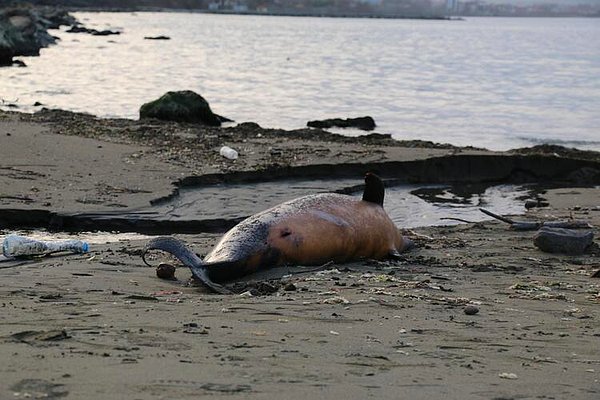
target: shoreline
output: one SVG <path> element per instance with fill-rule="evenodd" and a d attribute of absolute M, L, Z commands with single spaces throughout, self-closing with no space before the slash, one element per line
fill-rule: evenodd
<path fill-rule="evenodd" d="M 533 232 L 512 231 L 502 222 L 492 221 L 449 226 L 416 228 L 406 233 L 418 246 L 398 259 L 323 266 L 321 270 L 287 267 L 268 270 L 229 285 L 239 295 L 214 295 L 188 282 L 189 270 L 179 267 L 174 281 L 161 280 L 139 258 L 147 239 L 134 235 L 94 241 L 89 254 L 52 256 L 16 262 L 1 262 L 0 358 L 7 361 L 0 366 L 0 397 L 90 399 L 123 398 L 161 399 L 166 398 L 193 399 L 203 396 L 232 399 L 271 399 L 285 391 L 285 398 L 395 399 L 399 397 L 427 400 L 443 396 L 449 399 L 531 398 L 548 397 L 590 400 L 600 395 L 600 307 L 600 282 L 590 276 L 600 268 L 599 241 L 586 253 L 578 256 L 544 253 L 533 246 Z M 579 178 L 600 162 L 600 154 L 550 146 L 525 149 L 523 155 L 414 142 L 403 143 L 380 137 L 356 139 L 312 129 L 289 131 L 265 129 L 251 123 L 232 128 L 214 128 L 156 121 L 104 120 L 88 115 L 49 110 L 34 115 L 0 111 L 0 208 L 97 211 L 142 206 L 191 179 L 208 184 L 230 179 L 250 182 L 272 166 L 283 172 L 327 164 L 350 170 L 369 163 L 428 164 L 440 173 L 448 174 L 452 164 L 435 164 L 440 160 L 483 157 L 489 160 L 534 160 L 529 171 L 572 162 Z M 543 195 L 549 206 L 531 209 L 517 219 L 532 221 L 576 219 L 591 223 L 597 238 L 600 215 L 598 181 L 586 186 L 573 181 L 570 186 L 548 189 Z M 221 237 L 213 233 L 176 234 L 204 256 Z M 218 150 L 223 143 L 238 149 L 241 156 L 235 162 L 219 157 Z M 479 174 L 497 167 L 485 162 L 471 172 Z M 521 167 L 511 179 L 528 176 Z M 466 314 L 466 306 L 476 307 L 478 314 Z M 0 226 L 0 239 L 11 231 Z M 155 254 L 153 263 L 169 260 Z M 387 171 L 388 179 L 401 172 Z"/>
<path fill-rule="evenodd" d="M 253 123 L 243 123 L 236 126 L 215 128 L 199 125 L 149 120 L 102 119 L 87 114 L 45 109 L 37 113 L 0 112 L 0 139 L 5 144 L 0 151 L 1 168 L 9 172 L 0 177 L 0 185 L 12 189 L 1 198 L 0 207 L 78 213 L 140 208 L 172 197 L 179 188 L 215 183 L 248 183 L 292 178 L 314 179 L 325 173 L 330 179 L 360 177 L 367 170 L 378 171 L 388 184 L 479 183 L 497 184 L 516 183 L 561 183 L 565 185 L 591 185 L 600 183 L 600 152 L 579 150 L 547 145 L 501 152 L 420 141 L 397 141 L 387 135 L 371 134 L 355 137 L 349 137 L 319 129 L 307 128 L 289 131 L 265 128 Z M 234 162 L 219 155 L 219 147 L 227 145 L 237 150 L 241 156 Z M 21 163 L 19 154 L 34 152 L 28 163 Z"/>

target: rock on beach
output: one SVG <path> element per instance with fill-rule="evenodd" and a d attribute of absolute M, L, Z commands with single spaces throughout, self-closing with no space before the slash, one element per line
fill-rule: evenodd
<path fill-rule="evenodd" d="M 537 233 L 534 238 L 534 245 L 544 252 L 553 253 L 560 253 L 574 255 L 578 255 L 583 254 L 586 250 L 593 242 L 593 232 L 586 230 L 580 230 L 546 227 L 542 227 Z"/>
<path fill-rule="evenodd" d="M 350 118 L 345 119 L 337 118 L 321 120 L 315 120 L 307 122 L 307 126 L 315 128 L 326 129 L 334 127 L 345 128 L 357 128 L 363 130 L 370 131 L 376 128 L 376 124 L 373 118 L 369 116 L 364 116 L 366 117 Z"/>
<path fill-rule="evenodd" d="M 198 123 L 210 126 L 220 126 L 225 119 L 213 113 L 208 102 L 200 95 L 192 91 L 169 91 L 158 99 L 140 106 L 140 119 L 155 118 L 161 120 L 181 122 Z"/>
<path fill-rule="evenodd" d="M 40 49 L 56 43 L 57 38 L 49 34 L 47 29 L 55 29 L 62 25 L 71 24 L 76 20 L 64 10 L 49 8 L 38 8 L 16 7 L 0 10 L 0 66 L 12 65 L 13 62 L 12 58 L 16 56 L 36 56 L 40 54 Z"/>

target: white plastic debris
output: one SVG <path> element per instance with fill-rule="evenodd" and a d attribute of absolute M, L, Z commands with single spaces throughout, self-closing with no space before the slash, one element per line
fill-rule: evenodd
<path fill-rule="evenodd" d="M 222 146 L 219 151 L 220 155 L 228 159 L 233 160 L 237 159 L 238 157 L 238 152 L 230 147 L 226 146 Z"/>
<path fill-rule="evenodd" d="M 41 255 L 64 251 L 69 251 L 75 253 L 85 253 L 89 251 L 89 247 L 88 243 L 78 240 L 45 241 L 37 240 L 22 236 L 11 234 L 6 237 L 2 244 L 2 252 L 4 256 L 9 258 L 23 256 Z"/>

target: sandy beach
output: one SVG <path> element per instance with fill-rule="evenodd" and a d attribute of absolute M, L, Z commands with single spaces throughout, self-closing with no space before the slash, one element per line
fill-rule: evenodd
<path fill-rule="evenodd" d="M 544 147 L 509 154 L 419 142 L 396 142 L 387 137 L 348 138 L 318 130 L 278 131 L 247 124 L 230 128 L 209 128 L 154 121 L 107 120 L 60 111 L 44 111 L 34 115 L 0 112 L 0 210 L 16 210 L 17 216 L 33 210 L 68 213 L 105 212 L 148 206 L 151 201 L 171 194 L 185 178 L 249 171 L 272 173 L 328 164 L 333 170 L 371 165 L 393 166 L 400 172 L 402 163 L 424 162 L 419 176 L 427 177 L 438 159 L 474 158 L 478 164 L 490 160 L 489 175 L 521 182 L 556 166 L 565 165 L 563 183 L 541 194 L 550 206 L 532 209 L 514 219 L 533 221 L 580 219 L 593 225 L 596 242 L 583 256 L 543 253 L 533 245 L 533 232 L 515 232 L 499 220 L 444 227 L 422 227 L 406 233 L 418 246 L 395 261 L 368 261 L 314 268 L 278 268 L 230 285 L 240 295 L 217 295 L 189 282 L 190 272 L 178 267 L 175 281 L 160 280 L 139 258 L 147 237 L 140 235 L 100 235 L 88 254 L 51 256 L 29 260 L 0 262 L 0 359 L 0 398 L 5 399 L 190 399 L 198 397 L 268 399 L 340 398 L 363 399 L 597 399 L 600 393 L 600 279 L 591 277 L 600 267 L 597 235 L 600 222 L 600 191 L 593 166 L 600 163 L 599 153 Z M 219 233 L 176 234 L 204 256 L 219 239 Z M 234 162 L 220 157 L 217 150 L 224 144 L 240 150 L 240 158 Z M 519 174 L 502 172 L 505 164 L 513 161 L 519 164 Z M 17 228 L 0 225 L 0 238 Z M 479 313 L 465 314 L 466 306 L 475 306 Z M 470 171 L 469 176 L 482 177 L 483 171 Z M 440 177 L 451 172 L 438 168 Z M 167 257 L 154 256 L 155 263 Z"/>

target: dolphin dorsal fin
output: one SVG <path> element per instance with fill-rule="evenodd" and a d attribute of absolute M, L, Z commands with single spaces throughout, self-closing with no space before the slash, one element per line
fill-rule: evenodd
<path fill-rule="evenodd" d="M 383 206 L 385 188 L 382 180 L 376 175 L 374 173 L 368 172 L 365 176 L 365 187 L 363 195 L 362 200 L 373 203 Z"/>

